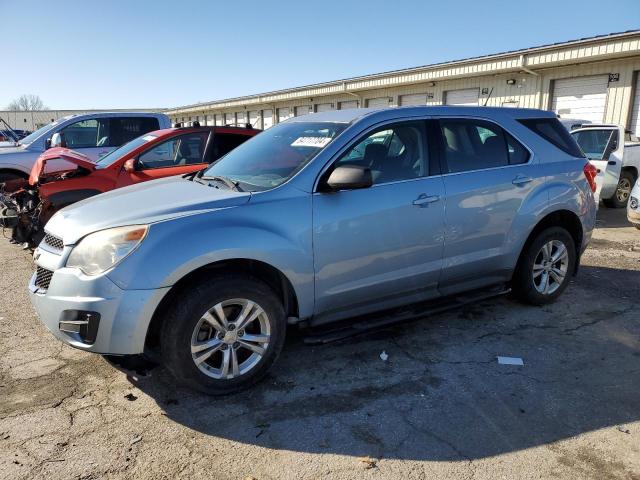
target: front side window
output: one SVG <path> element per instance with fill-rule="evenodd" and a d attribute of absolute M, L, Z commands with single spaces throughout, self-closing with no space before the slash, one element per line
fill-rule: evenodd
<path fill-rule="evenodd" d="M 259 134 L 231 151 L 205 171 L 201 178 L 205 179 L 217 176 L 224 177 L 239 183 L 243 190 L 252 191 L 267 190 L 276 187 L 291 178 L 334 140 L 348 125 L 340 123 L 318 122 L 294 122 L 279 124 Z"/>
<path fill-rule="evenodd" d="M 335 163 L 334 168 L 338 166 L 353 165 L 365 167 L 371 170 L 374 184 L 378 184 L 418 178 L 427 175 L 428 153 L 425 142 L 424 122 L 404 122 L 383 127 L 368 135 L 351 148 Z"/>
<path fill-rule="evenodd" d="M 571 133 L 571 134 L 587 157 L 592 160 L 600 160 L 604 159 L 607 152 L 607 148 L 613 136 L 614 130 L 610 129 L 589 129 Z"/>
<path fill-rule="evenodd" d="M 153 169 L 180 166 L 203 163 L 205 150 L 209 132 L 196 132 L 177 136 L 158 144 L 141 154 L 138 158 L 138 165 L 140 169 Z"/>
<path fill-rule="evenodd" d="M 72 149 L 83 148 L 93 148 L 107 146 L 111 144 L 110 136 L 109 119 L 87 119 L 71 124 L 60 131 L 68 149 Z"/>

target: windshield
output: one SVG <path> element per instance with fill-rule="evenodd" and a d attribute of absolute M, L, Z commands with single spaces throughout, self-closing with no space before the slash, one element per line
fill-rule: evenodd
<path fill-rule="evenodd" d="M 590 129 L 570 133 L 574 138 L 588 159 L 595 160 L 602 160 L 611 136 L 614 131 L 609 129 L 605 130 L 601 129 Z"/>
<path fill-rule="evenodd" d="M 111 165 L 119 159 L 131 152 L 142 145 L 157 138 L 157 136 L 147 134 L 137 138 L 108 153 L 97 161 L 96 164 L 99 168 L 105 168 Z"/>
<path fill-rule="evenodd" d="M 267 190 L 282 184 L 294 175 L 332 141 L 348 125 L 335 123 L 294 122 L 279 124 L 259 134 L 230 152 L 205 171 L 202 178 L 221 176 L 241 184 L 243 190 L 254 191 Z"/>
<path fill-rule="evenodd" d="M 19 145 L 27 145 L 31 143 L 48 131 L 52 129 L 60 123 L 57 121 L 52 123 L 45 125 L 29 135 L 25 137 L 18 142 Z"/>

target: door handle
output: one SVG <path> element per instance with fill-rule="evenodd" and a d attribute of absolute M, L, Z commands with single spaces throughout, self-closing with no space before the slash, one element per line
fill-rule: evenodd
<path fill-rule="evenodd" d="M 432 203 L 439 201 L 440 197 L 437 195 L 432 195 L 430 196 L 426 194 L 420 194 L 419 197 L 412 202 L 414 206 L 423 207 L 427 206 Z"/>
<path fill-rule="evenodd" d="M 528 183 L 534 180 L 530 177 L 525 176 L 521 175 L 517 175 L 512 181 L 512 184 L 517 185 L 523 185 Z"/>

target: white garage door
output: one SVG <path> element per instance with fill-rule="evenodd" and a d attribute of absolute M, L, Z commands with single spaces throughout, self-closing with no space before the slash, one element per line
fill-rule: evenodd
<path fill-rule="evenodd" d="M 274 125 L 273 116 L 273 110 L 269 109 L 265 110 L 263 110 L 263 127 L 261 127 L 265 130 L 269 128 Z"/>
<path fill-rule="evenodd" d="M 250 111 L 249 114 L 249 122 L 253 128 L 261 128 L 260 123 L 259 111 Z"/>
<path fill-rule="evenodd" d="M 237 112 L 236 115 L 236 122 L 238 126 L 243 126 L 247 123 L 246 116 L 246 112 Z"/>
<path fill-rule="evenodd" d="M 630 126 L 630 130 L 634 132 L 636 136 L 640 136 L 640 73 L 637 73 L 637 78 L 635 88 L 635 94 L 633 102 L 631 122 Z"/>
<path fill-rule="evenodd" d="M 321 112 L 333 110 L 333 108 L 334 108 L 332 103 L 325 103 L 323 104 L 317 104 L 316 107 L 316 112 Z"/>
<path fill-rule="evenodd" d="M 426 94 L 410 94 L 408 95 L 401 95 L 399 101 L 401 106 L 416 105 L 426 105 Z"/>
<path fill-rule="evenodd" d="M 367 107 L 370 108 L 387 108 L 389 105 L 389 97 L 379 97 L 381 98 L 376 98 L 368 99 L 367 102 Z"/>
<path fill-rule="evenodd" d="M 278 111 L 278 122 L 281 122 L 293 116 L 290 110 L 290 108 L 286 107 L 284 108 L 279 108 Z"/>
<path fill-rule="evenodd" d="M 215 124 L 216 126 L 220 126 L 224 125 L 224 118 L 222 114 L 215 114 Z"/>
<path fill-rule="evenodd" d="M 349 101 L 339 102 L 339 108 L 340 110 L 358 108 L 358 103 L 355 99 L 354 101 Z"/>
<path fill-rule="evenodd" d="M 594 122 L 603 122 L 606 103 L 608 80 L 608 75 L 595 76 L 581 77 L 555 80 L 553 90 L 552 109 L 562 117 L 587 120 Z"/>
<path fill-rule="evenodd" d="M 445 104 L 448 105 L 473 106 L 478 106 L 479 94 L 479 90 L 477 87 L 472 89 L 465 89 L 446 91 L 445 94 Z"/>
<path fill-rule="evenodd" d="M 300 116 L 309 114 L 311 111 L 311 107 L 309 106 L 297 106 L 299 107 L 295 107 L 295 116 Z"/>

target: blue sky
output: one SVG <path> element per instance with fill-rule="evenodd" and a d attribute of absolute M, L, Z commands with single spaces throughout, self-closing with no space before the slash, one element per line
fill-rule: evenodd
<path fill-rule="evenodd" d="M 625 30 L 640 28 L 640 5 L 637 0 L 593 1 L 539 0 L 535 2 L 475 0 L 431 1 L 378 0 L 358 1 L 209 1 L 60 1 L 0 0 L 0 35 L 4 44 L 0 72 L 0 109 L 22 93 L 38 94 L 50 108 L 93 108 L 168 107 L 237 96 L 360 75 L 481 55 Z M 17 54 L 7 56 L 11 48 Z"/>

